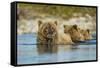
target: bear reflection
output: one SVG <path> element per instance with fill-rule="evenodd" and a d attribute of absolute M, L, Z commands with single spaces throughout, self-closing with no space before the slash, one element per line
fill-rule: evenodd
<path fill-rule="evenodd" d="M 52 53 L 57 53 L 58 47 L 57 49 L 57 45 L 53 45 L 45 44 L 38 44 L 37 46 L 37 50 L 39 54 Z"/>

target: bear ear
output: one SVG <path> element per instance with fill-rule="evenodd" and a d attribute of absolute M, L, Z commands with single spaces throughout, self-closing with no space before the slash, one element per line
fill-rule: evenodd
<path fill-rule="evenodd" d="M 78 27 L 76 24 L 74 25 L 73 26 L 74 29 L 78 29 Z"/>
<path fill-rule="evenodd" d="M 57 21 L 53 22 L 57 25 L 58 24 Z"/>
<path fill-rule="evenodd" d="M 66 28 L 66 25 L 63 25 L 64 28 Z"/>
<path fill-rule="evenodd" d="M 43 23 L 42 22 L 40 19 L 38 22 L 38 26 L 39 26 Z"/>
<path fill-rule="evenodd" d="M 87 29 L 87 32 L 90 33 L 90 31 L 91 30 Z"/>

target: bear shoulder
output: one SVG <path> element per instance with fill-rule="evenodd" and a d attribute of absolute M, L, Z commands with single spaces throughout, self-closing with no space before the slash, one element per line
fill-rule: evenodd
<path fill-rule="evenodd" d="M 72 40 L 69 34 L 61 33 L 59 33 L 58 38 L 58 44 L 73 44 Z"/>

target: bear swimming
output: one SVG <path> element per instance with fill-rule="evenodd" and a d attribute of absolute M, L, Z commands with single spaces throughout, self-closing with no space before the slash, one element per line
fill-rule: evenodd
<path fill-rule="evenodd" d="M 40 20 L 38 22 L 38 31 L 37 42 L 40 44 L 50 44 L 48 45 L 52 44 L 56 44 L 57 40 L 58 40 L 58 36 L 57 25 L 57 21 L 52 22 L 48 21 L 49 22 L 44 22 Z"/>
<path fill-rule="evenodd" d="M 66 34 L 70 34 L 72 41 L 75 42 L 84 41 L 84 38 L 83 33 L 82 35 L 77 25 L 75 24 L 73 25 L 64 25 L 64 33 Z"/>
<path fill-rule="evenodd" d="M 84 40 L 88 40 L 92 39 L 91 33 L 89 29 L 80 29 L 81 34 L 84 36 Z"/>

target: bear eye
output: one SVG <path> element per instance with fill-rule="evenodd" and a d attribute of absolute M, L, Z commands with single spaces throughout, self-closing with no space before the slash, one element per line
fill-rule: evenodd
<path fill-rule="evenodd" d="M 49 29 L 45 29 L 46 33 L 48 30 Z"/>
<path fill-rule="evenodd" d="M 52 30 L 53 31 L 55 31 L 53 27 Z"/>

